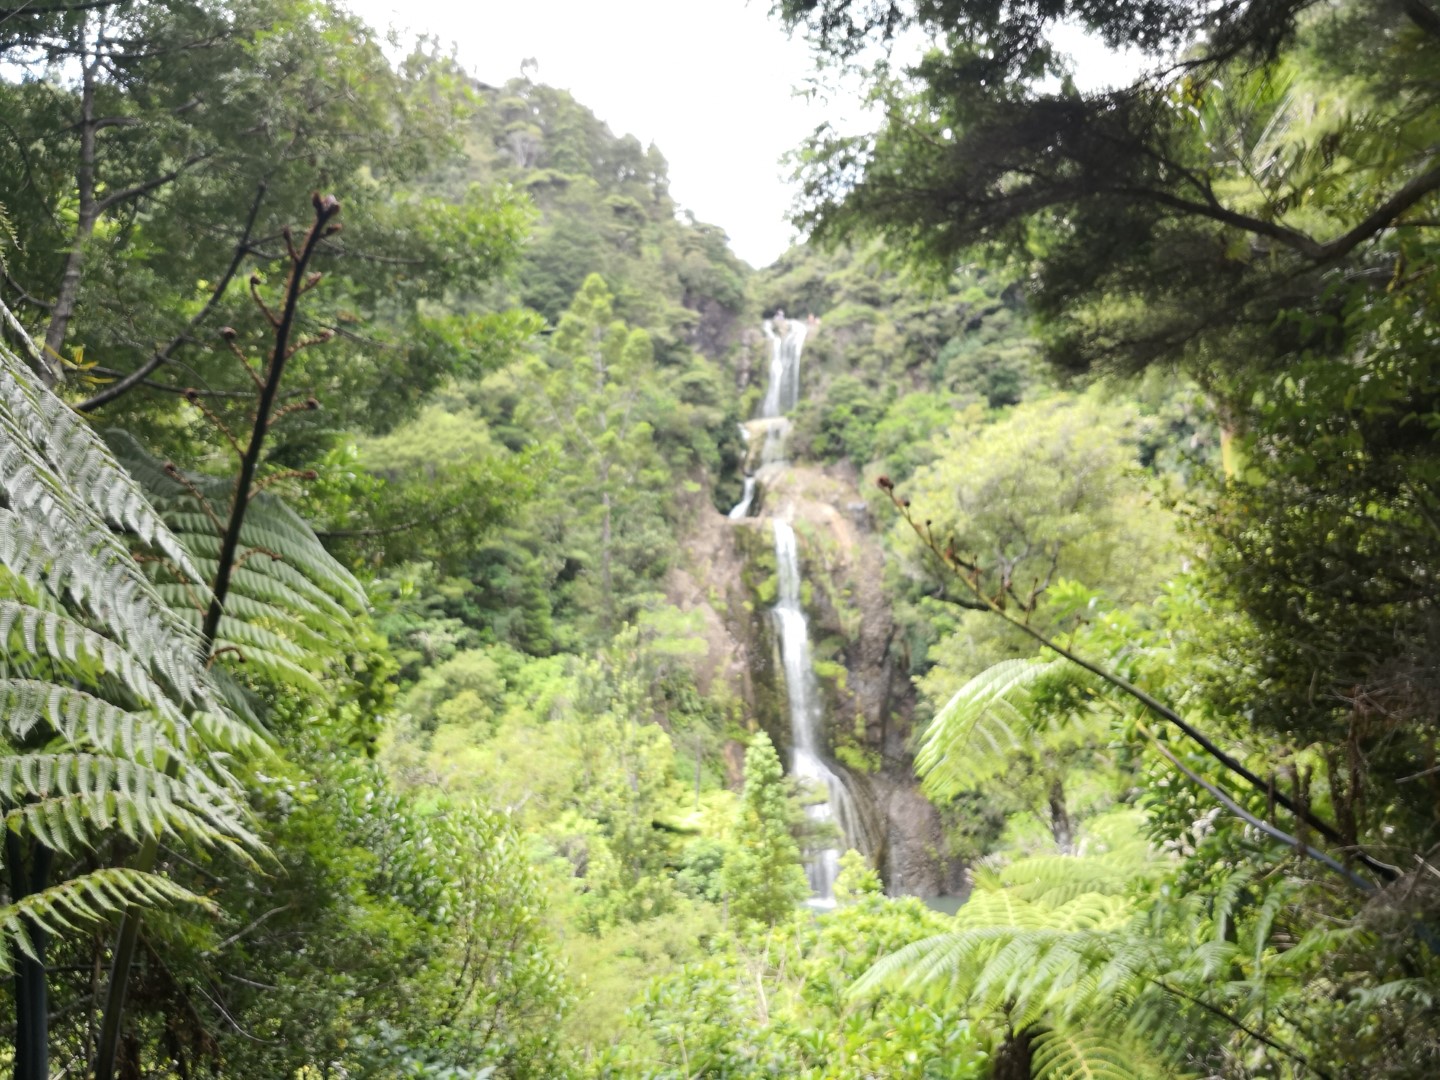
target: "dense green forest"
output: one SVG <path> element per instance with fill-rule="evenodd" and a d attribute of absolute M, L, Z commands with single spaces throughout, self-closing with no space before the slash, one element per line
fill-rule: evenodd
<path fill-rule="evenodd" d="M 868 131 L 823 127 L 792 154 L 805 242 L 757 269 L 672 198 L 664 150 L 616 133 L 574 96 L 525 76 L 492 86 L 427 39 L 402 48 L 330 0 L 0 0 L 0 1067 L 19 1080 L 883 1078 L 926 1080 L 1432 1077 L 1440 1073 L 1440 176 L 1440 11 L 1428 0 L 981 3 L 976 0 L 778 0 L 772 19 L 811 45 L 820 73 L 864 86 Z M 1131 82 L 1096 90 L 1065 52 L 1078 29 L 1147 63 Z"/>

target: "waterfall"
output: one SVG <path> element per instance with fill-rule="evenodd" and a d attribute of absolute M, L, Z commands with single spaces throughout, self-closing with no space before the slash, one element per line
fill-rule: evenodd
<path fill-rule="evenodd" d="M 761 451 L 761 467 L 786 463 L 786 454 L 791 422 L 783 416 L 764 420 L 765 435 Z"/>
<path fill-rule="evenodd" d="M 732 520 L 739 520 L 748 516 L 754 499 L 756 479 L 753 475 L 747 474 L 744 478 L 744 486 L 741 500 L 729 511 L 727 516 Z"/>
<path fill-rule="evenodd" d="M 812 906 L 832 907 L 841 851 L 848 846 L 864 847 L 861 823 L 855 801 L 844 780 L 826 762 L 823 756 L 823 708 L 819 683 L 813 668 L 807 621 L 801 605 L 801 578 L 797 539 L 790 524 L 777 518 L 772 521 L 779 584 L 776 603 L 771 611 L 779 640 L 791 730 L 792 756 L 790 774 L 819 797 L 804 810 L 821 832 L 839 835 L 829 848 L 807 852 L 805 867 L 812 893 Z M 800 360 L 809 327 L 805 321 L 787 322 L 779 310 L 774 319 L 763 322 L 763 330 L 772 347 L 769 380 L 759 415 L 745 435 L 747 444 L 754 428 L 763 428 L 764 440 L 759 453 L 761 473 L 768 479 L 785 466 L 790 422 L 785 414 L 797 406 L 800 396 Z M 727 515 L 734 521 L 747 517 L 753 505 L 756 477 L 747 473 L 742 500 Z"/>
<path fill-rule="evenodd" d="M 773 525 L 779 586 L 777 600 L 772 612 L 780 641 L 793 743 L 792 776 L 824 792 L 826 799 L 806 807 L 806 815 L 817 824 L 839 826 L 842 845 L 860 835 L 854 802 L 846 785 L 821 758 L 822 714 L 819 685 L 813 670 L 807 620 L 801 606 L 801 581 L 797 542 L 791 525 L 776 518 Z M 832 906 L 841 847 L 834 846 L 808 854 L 806 868 L 815 906 Z"/>
<path fill-rule="evenodd" d="M 762 418 L 778 417 L 794 408 L 800 398 L 800 361 L 808 328 L 804 321 L 786 322 L 782 312 L 777 312 L 776 317 L 763 323 L 763 330 L 771 345 L 770 377 L 760 414 Z"/>

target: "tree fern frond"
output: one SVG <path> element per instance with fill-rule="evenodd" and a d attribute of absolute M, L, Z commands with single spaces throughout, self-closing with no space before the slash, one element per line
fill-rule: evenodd
<path fill-rule="evenodd" d="M 75 877 L 0 907 L 0 971 L 12 971 L 15 958 L 12 945 L 29 958 L 38 959 L 28 928 L 33 924 L 53 934 L 81 929 L 116 915 L 130 907 L 185 903 L 208 909 L 214 907 L 209 901 L 162 876 L 120 868 L 105 868 Z"/>
<path fill-rule="evenodd" d="M 106 446 L 84 421 L 39 383 L 16 355 L 0 342 L 0 484 L 4 484 L 10 507 L 19 511 L 48 513 L 55 504 L 69 511 L 76 520 L 89 519 L 115 523 L 167 555 L 175 564 L 185 567 L 189 558 L 145 497 L 138 483 L 118 464 Z M 113 544 L 124 550 L 117 537 Z"/>
<path fill-rule="evenodd" d="M 1032 1076 L 1037 1080 L 1146 1080 L 1156 1074 L 1137 1062 L 1134 1050 L 1108 1031 L 1067 1027 L 1046 1029 L 1036 1036 L 1032 1049 Z"/>
<path fill-rule="evenodd" d="M 215 633 L 216 654 L 243 661 L 249 674 L 324 696 L 327 690 L 320 678 L 326 666 L 341 657 L 343 645 L 354 638 L 354 619 L 366 609 L 365 593 L 356 579 L 328 553 L 303 518 L 275 496 L 261 493 L 250 500 L 239 534 L 241 552 L 231 572 L 222 616 Z M 201 476 L 185 476 L 153 459 L 128 433 L 114 432 L 108 437 L 118 456 L 143 479 L 167 523 L 190 553 L 192 566 L 212 580 L 218 574 L 225 520 L 234 496 L 233 481 Z M 159 594 L 173 604 L 183 620 L 198 631 L 204 624 L 209 600 L 203 595 L 197 596 L 189 579 L 162 561 L 150 564 Z"/>
<path fill-rule="evenodd" d="M 326 551 L 307 522 L 286 503 L 272 494 L 262 493 L 252 498 L 241 526 L 240 548 L 270 552 L 336 601 L 342 610 L 351 614 L 366 610 L 367 600 L 362 585 Z M 107 436 L 119 459 L 133 470 L 150 493 L 170 529 L 184 539 L 208 537 L 218 541 L 221 531 L 216 522 L 225 520 L 233 493 L 233 481 L 186 474 L 183 483 L 153 458 L 126 432 L 116 431 Z M 209 502 L 209 512 L 196 496 L 196 492 Z"/>
<path fill-rule="evenodd" d="M 1225 875 L 1214 895 L 1212 906 L 1212 918 L 1215 936 L 1221 940 L 1230 938 L 1234 926 L 1235 914 L 1260 872 L 1259 867 L 1243 866 Z"/>
<path fill-rule="evenodd" d="M 363 590 L 356 579 L 327 553 L 308 525 L 290 508 L 274 496 L 262 495 L 252 501 L 240 533 L 240 548 L 272 553 L 300 572 L 351 611 L 363 611 L 367 603 Z M 204 513 L 178 512 L 165 517 L 181 538 L 192 535 L 215 535 L 214 523 Z"/>
<path fill-rule="evenodd" d="M 1042 660 L 1033 658 L 1004 660 L 982 671 L 958 690 L 937 714 L 925 734 L 915 762 L 927 793 L 936 798 L 950 798 L 1002 772 L 1009 754 L 1025 745 L 1035 730 L 1036 717 L 1026 707 L 1036 689 L 1044 682 L 1077 678 L 1080 670 L 1062 659 Z"/>
<path fill-rule="evenodd" d="M 1256 911 L 1254 924 L 1248 931 L 1253 938 L 1253 959 L 1256 970 L 1260 969 L 1263 959 L 1271 940 L 1271 932 L 1277 917 L 1289 899 L 1284 888 L 1272 888 L 1266 892 L 1264 899 Z"/>
<path fill-rule="evenodd" d="M 1142 842 L 1100 854 L 1083 856 L 1067 855 L 1035 856 L 1019 860 L 993 872 L 997 883 L 1012 891 L 1020 898 L 1054 907 L 1087 893 L 1130 894 L 1138 880 L 1155 878 L 1166 870 L 1167 862 L 1156 859 L 1147 845 Z"/>
<path fill-rule="evenodd" d="M 163 724 L 154 713 L 128 711 L 88 692 L 69 686 L 39 680 L 0 678 L 0 710 L 9 733 L 18 740 L 23 740 L 42 723 L 48 724 L 51 730 L 72 747 L 88 747 L 134 760 L 154 764 L 177 753 L 187 752 L 193 743 L 189 729 Z"/>
<path fill-rule="evenodd" d="M 272 578 L 282 584 L 288 592 L 280 595 L 298 594 L 308 600 L 313 607 L 341 621 L 351 618 L 351 612 L 334 596 L 297 569 L 280 560 L 264 554 L 255 554 L 234 572 L 231 584 L 232 589 L 243 588 L 249 593 L 249 586 L 259 585 L 251 575 Z M 194 555 L 194 562 L 203 572 L 212 573 L 217 568 L 222 539 L 216 535 L 193 533 L 186 535 L 185 542 Z M 268 599 L 270 594 L 262 584 L 260 590 L 251 594 Z M 241 573 L 247 575 L 244 581 L 240 580 Z"/>
<path fill-rule="evenodd" d="M 183 713 L 146 665 L 122 645 L 65 614 L 6 599 L 0 599 L 0 645 L 18 666 L 28 657 L 44 660 L 81 679 L 110 675 L 121 680 L 126 690 L 177 727 L 183 727 L 186 722 Z"/>
<path fill-rule="evenodd" d="M 216 746 L 231 751 L 244 751 L 255 741 L 264 741 L 268 738 L 261 719 L 263 708 L 256 694 L 233 678 L 224 667 L 216 665 L 209 672 L 220 699 L 225 708 L 219 711 L 198 710 L 191 714 L 191 724 Z"/>
<path fill-rule="evenodd" d="M 240 660 L 251 674 L 284 684 L 292 685 L 311 694 L 324 697 L 328 692 L 325 686 L 308 667 L 303 667 L 291 656 L 269 650 L 257 645 L 233 641 L 222 635 L 217 641 L 217 650 L 232 650 L 235 657 Z"/>
<path fill-rule="evenodd" d="M 1305 965 L 1313 963 L 1317 956 L 1330 952 L 1337 952 L 1349 948 L 1363 948 L 1370 932 L 1358 925 L 1315 928 L 1306 933 L 1297 944 L 1268 961 L 1274 970 L 1282 972 L 1304 969 Z"/>
<path fill-rule="evenodd" d="M 21 580 L 34 587 L 43 583 L 54 597 L 68 596 L 76 608 L 97 624 L 109 628 L 117 643 L 175 686 L 187 700 L 195 701 L 200 685 L 194 673 L 199 652 L 198 635 L 170 609 L 104 523 L 98 520 L 74 520 L 61 513 L 58 523 L 16 512 L 12 498 L 12 509 L 0 510 L 0 562 Z"/>
<path fill-rule="evenodd" d="M 7 830 L 63 852 L 86 846 L 103 851 L 101 841 L 122 832 L 134 838 L 172 835 L 246 856 L 264 848 L 252 829 L 243 790 L 229 771 L 226 750 L 253 753 L 264 744 L 231 703 L 240 699 L 222 677 L 206 668 L 198 632 L 164 597 L 130 551 L 131 536 L 158 554 L 181 580 L 205 581 L 189 550 L 166 525 L 141 488 L 85 423 L 43 386 L 0 340 L 0 694 L 0 729 L 7 737 L 0 749 L 0 798 Z M 102 869 L 52 885 L 0 909 L 0 969 L 10 966 L 16 951 L 34 953 L 26 926 L 64 933 L 139 905 L 195 898 L 162 878 L 123 870 Z"/>
<path fill-rule="evenodd" d="M 955 917 L 956 926 L 965 929 L 998 926 L 1014 929 L 1042 929 L 1049 925 L 1049 916 L 1046 908 L 1032 903 L 1009 890 L 1002 889 L 993 891 L 978 891 L 972 894 L 968 901 L 960 908 Z"/>
<path fill-rule="evenodd" d="M 857 981 L 848 993 L 851 997 L 862 998 L 886 988 L 904 989 L 934 992 L 958 988 L 962 994 L 966 993 L 974 972 L 979 970 L 984 958 L 1008 943 L 1014 933 L 1002 928 L 986 928 L 932 936 L 909 944 L 877 961 Z"/>
<path fill-rule="evenodd" d="M 1096 971 L 1092 990 L 1096 1000 L 1125 1000 L 1135 996 L 1157 965 L 1157 941 L 1141 934 L 1114 935 Z"/>
<path fill-rule="evenodd" d="M 74 799 L 101 832 L 117 825 L 133 840 L 170 833 L 184 833 L 203 843 L 224 843 L 227 838 L 246 843 L 260 843 L 247 826 L 244 806 L 232 794 L 195 770 L 167 770 L 111 756 L 63 751 L 51 753 L 31 753 L 0 758 L 0 793 L 15 809 L 15 821 L 28 821 L 26 809 L 50 799 Z M 68 819 L 56 819 L 41 811 L 46 827 L 66 827 Z M 76 833 L 72 838 L 82 844 L 89 844 L 88 833 Z M 57 845 L 68 851 L 68 841 Z"/>
<path fill-rule="evenodd" d="M 232 589 L 226 600 L 225 625 L 247 624 L 261 628 L 280 627 L 285 634 L 285 647 L 277 650 L 287 652 L 294 648 L 321 657 L 332 654 L 335 649 L 334 642 L 325 635 L 335 627 L 334 619 L 314 619 L 323 629 L 316 630 L 303 614 L 297 618 L 295 613 Z M 187 587 L 179 585 L 159 585 L 162 595 L 182 598 L 188 595 Z M 203 612 L 192 607 L 186 612 L 185 617 L 198 623 L 203 617 Z"/>
<path fill-rule="evenodd" d="M 1028 931 L 1013 934 L 997 949 L 985 956 L 985 963 L 973 975 L 968 988 L 968 1000 L 982 1007 L 1009 1006 L 1016 1027 L 1024 1027 L 1036 1022 L 1044 1015 L 1048 986 L 1037 987 L 1032 981 L 1046 959 L 1054 953 L 1065 951 L 1067 935 L 1049 931 Z"/>
<path fill-rule="evenodd" d="M 252 649 L 269 651 L 300 663 L 314 663 L 313 659 L 295 642 L 272 631 L 262 624 L 227 616 L 222 616 L 217 632 L 217 648 L 221 642 L 248 651 Z M 202 613 L 196 612 L 186 614 L 187 619 L 193 619 L 198 623 L 203 617 Z"/>
<path fill-rule="evenodd" d="M 1440 999 L 1437 995 L 1435 982 L 1431 979 L 1417 977 L 1390 981 L 1374 986 L 1360 989 L 1354 992 L 1354 1000 L 1362 1009 L 1373 1010 L 1399 1002 L 1409 1002 L 1426 1009 L 1433 1009 Z"/>
<path fill-rule="evenodd" d="M 1134 898 L 1129 896 L 1093 892 L 1078 894 L 1053 908 L 1052 923 L 1056 928 L 1068 930 L 1101 931 L 1115 930 L 1127 925 L 1132 921 L 1134 913 Z"/>

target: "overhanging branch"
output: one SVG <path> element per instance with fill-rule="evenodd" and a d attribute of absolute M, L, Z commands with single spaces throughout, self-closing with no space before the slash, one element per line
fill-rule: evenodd
<path fill-rule="evenodd" d="M 191 334 L 209 315 L 227 290 L 249 249 L 251 235 L 266 192 L 266 184 L 262 181 L 258 187 L 240 238 L 237 242 L 230 262 L 202 308 L 189 322 L 185 331 L 175 336 L 167 345 L 134 371 L 75 406 L 79 412 L 90 412 L 114 400 L 135 387 L 144 383 L 152 373 L 169 360 Z"/>
<path fill-rule="evenodd" d="M 1139 703 L 1148 711 L 1174 725 L 1224 768 L 1289 811 L 1296 819 L 1337 845 L 1348 846 L 1346 840 L 1333 825 L 1296 800 L 1272 787 L 1171 708 L 1144 690 L 1097 663 L 1075 653 L 1023 620 L 1015 618 L 981 588 L 978 579 L 966 573 L 953 554 L 942 551 L 929 530 L 914 519 L 907 500 L 898 496 L 888 478 L 881 478 L 880 485 L 915 533 L 946 570 L 961 580 L 987 609 L 1049 650 L 1089 672 Z M 1354 857 L 1386 882 L 1398 879 L 1400 870 L 1355 847 Z M 1278 836 L 1305 854 L 1314 854 L 1327 866 L 1339 866 L 1337 862 L 1286 833 Z M 1222 799 L 1232 810 L 1239 807 L 1233 800 L 1224 795 Z M 1219 790 L 1194 776 L 1194 778 L 1214 794 Z M 1351 872 L 1340 867 L 1340 871 L 1353 881 L 1359 880 Z M 1259 820 L 1240 809 L 1247 820 Z M 1261 823 L 1265 831 L 1280 831 Z"/>

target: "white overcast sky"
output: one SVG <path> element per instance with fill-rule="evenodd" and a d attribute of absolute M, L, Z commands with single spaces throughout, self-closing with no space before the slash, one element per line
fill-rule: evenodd
<path fill-rule="evenodd" d="M 780 157 L 795 148 L 842 103 L 826 106 L 796 97 L 793 91 L 811 73 L 809 54 L 802 39 L 790 40 L 769 14 L 770 0 L 507 0 L 475 3 L 451 0 L 346 0 L 351 8 L 374 26 L 407 29 L 456 43 L 459 58 L 479 80 L 497 84 L 520 74 L 521 61 L 532 57 L 539 64 L 535 80 L 569 90 L 618 134 L 633 133 L 644 145 L 654 141 L 669 163 L 672 196 L 700 219 L 725 229 L 738 256 L 758 267 L 769 264 L 794 241 L 794 232 L 784 219 L 794 194 Z"/>

